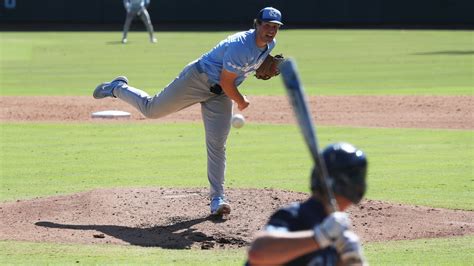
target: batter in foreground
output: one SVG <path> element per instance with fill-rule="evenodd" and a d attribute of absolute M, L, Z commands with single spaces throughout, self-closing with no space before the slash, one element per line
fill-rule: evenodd
<path fill-rule="evenodd" d="M 366 265 L 359 238 L 351 229 L 348 215 L 344 212 L 348 207 L 361 201 L 366 191 L 367 158 L 364 152 L 348 143 L 340 142 L 327 146 L 322 153 L 328 172 L 328 181 L 333 192 L 340 211 L 330 213 L 323 203 L 322 183 L 318 177 L 318 172 L 313 169 L 311 180 L 312 195 L 304 202 L 291 204 L 278 210 L 273 214 L 262 232 L 258 233 L 249 250 L 247 265 L 322 265 L 326 266 L 347 265 Z"/>
<path fill-rule="evenodd" d="M 226 154 L 225 150 L 227 138 L 230 130 L 233 106 L 233 102 L 237 103 L 237 108 L 241 111 L 245 110 L 250 104 L 249 100 L 239 92 L 238 87 L 248 76 L 255 72 L 272 51 L 276 44 L 275 38 L 282 23 L 281 11 L 268 6 L 260 11 L 254 21 L 254 28 L 246 31 L 236 33 L 219 42 L 216 46 L 196 60 L 189 63 L 175 79 L 160 92 L 154 96 L 150 96 L 145 92 L 129 85 L 129 80 L 124 76 L 120 76 L 111 81 L 98 85 L 94 91 L 93 96 L 97 99 L 108 97 L 118 98 L 130 104 L 140 111 L 146 118 L 159 118 L 198 103 L 200 104 L 204 125 L 207 150 L 207 158 L 208 178 L 210 185 L 210 206 L 211 214 L 218 215 L 226 215 L 230 213 L 231 207 L 226 198 L 224 188 L 226 165 Z"/>

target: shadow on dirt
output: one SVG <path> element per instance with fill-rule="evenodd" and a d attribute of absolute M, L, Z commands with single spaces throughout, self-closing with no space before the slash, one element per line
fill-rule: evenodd
<path fill-rule="evenodd" d="M 195 219 L 179 221 L 169 225 L 163 226 L 143 227 L 145 228 L 110 225 L 84 225 L 62 224 L 45 221 L 36 222 L 35 225 L 44 227 L 62 229 L 85 230 L 92 230 L 100 232 L 104 234 L 124 241 L 133 245 L 145 247 L 159 247 L 167 249 L 189 249 L 197 244 L 203 249 L 209 249 L 229 244 L 241 246 L 249 245 L 245 240 L 233 238 L 214 236 L 209 236 L 201 232 L 196 230 L 193 226 L 203 222 L 208 221 L 215 223 L 220 223 L 226 221 L 221 218 L 213 216 L 208 216 Z M 96 233 L 93 237 L 102 238 L 106 237 Z"/>

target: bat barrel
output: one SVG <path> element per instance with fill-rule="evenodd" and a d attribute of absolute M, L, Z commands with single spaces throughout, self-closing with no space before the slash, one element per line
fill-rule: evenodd
<path fill-rule="evenodd" d="M 322 188 L 322 198 L 325 202 L 325 206 L 328 212 L 333 212 L 338 210 L 337 204 L 334 197 L 333 192 L 327 181 L 328 175 L 326 166 L 324 160 L 319 152 L 319 149 L 316 134 L 316 128 L 313 122 L 305 92 L 298 73 L 296 63 L 293 59 L 288 59 L 280 64 L 280 71 L 287 91 L 291 106 L 292 106 L 300 128 L 313 159 L 318 176 L 321 180 Z"/>

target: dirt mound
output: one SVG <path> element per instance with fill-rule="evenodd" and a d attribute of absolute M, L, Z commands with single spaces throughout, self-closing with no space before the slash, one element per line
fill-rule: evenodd
<path fill-rule="evenodd" d="M 209 215 L 208 189 L 142 188 L 136 189 L 110 189 L 96 190 L 70 195 L 57 196 L 0 204 L 0 240 L 18 240 L 44 242 L 77 243 L 105 243 L 157 247 L 173 249 L 184 249 L 195 248 L 200 249 L 233 248 L 246 247 L 252 240 L 254 235 L 267 221 L 270 214 L 281 206 L 292 202 L 306 200 L 308 194 L 271 189 L 228 189 L 227 193 L 233 209 L 232 214 L 225 220 L 215 218 Z M 474 234 L 474 212 L 438 209 L 416 206 L 408 206 L 372 200 L 368 200 L 350 210 L 355 230 L 365 242 L 454 236 Z"/>

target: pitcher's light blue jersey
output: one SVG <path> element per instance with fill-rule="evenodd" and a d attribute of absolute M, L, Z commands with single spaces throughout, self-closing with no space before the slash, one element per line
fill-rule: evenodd
<path fill-rule="evenodd" d="M 202 56 L 200 60 L 201 66 L 207 74 L 209 79 L 212 83 L 219 84 L 221 72 L 223 68 L 230 72 L 236 73 L 238 76 L 235 81 L 236 86 L 240 85 L 248 75 L 252 74 L 262 63 L 263 61 L 276 45 L 276 41 L 275 39 L 264 48 L 257 47 L 256 42 L 256 31 L 253 29 L 247 31 L 241 32 L 231 35 L 222 41 L 207 53 Z"/>

